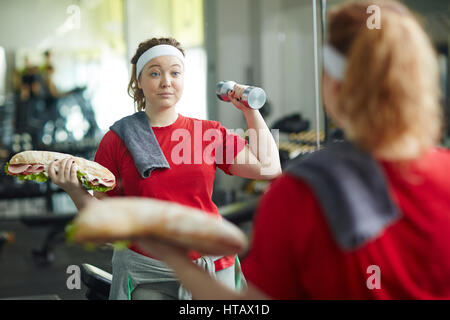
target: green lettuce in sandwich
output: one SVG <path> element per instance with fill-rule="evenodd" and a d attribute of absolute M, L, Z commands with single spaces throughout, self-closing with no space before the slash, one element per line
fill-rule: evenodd
<path fill-rule="evenodd" d="M 50 164 L 54 161 L 69 158 L 73 159 L 77 168 L 77 176 L 84 187 L 88 190 L 92 190 L 100 192 L 105 192 L 113 189 L 116 184 L 115 176 L 106 168 L 95 162 L 67 154 L 45 151 L 24 151 L 13 156 L 5 166 L 5 172 L 9 175 L 15 176 L 20 180 L 25 180 L 41 182 L 46 182 L 48 179 L 48 169 Z"/>

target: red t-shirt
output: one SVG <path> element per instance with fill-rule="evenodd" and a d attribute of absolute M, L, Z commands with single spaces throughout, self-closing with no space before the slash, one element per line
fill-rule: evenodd
<path fill-rule="evenodd" d="M 180 204 L 200 209 L 210 214 L 220 217 L 217 207 L 212 200 L 213 185 L 217 167 L 230 175 L 229 168 L 236 155 L 245 147 L 247 141 L 237 135 L 230 132 L 218 122 L 185 117 L 180 114 L 173 124 L 163 127 L 152 127 L 157 140 L 169 164 L 170 169 L 155 169 L 148 178 L 144 179 L 140 176 L 133 159 L 125 144 L 116 133 L 110 130 L 105 135 L 101 141 L 95 156 L 95 161 L 109 169 L 116 177 L 117 187 L 107 193 L 108 196 L 132 196 L 145 197 L 176 202 Z M 216 271 L 226 268 L 234 264 L 234 256 L 228 256 L 215 261 Z M 129 248 L 138 253 L 151 257 L 132 243 Z M 201 257 L 193 251 L 190 255 L 193 260 Z"/>
<path fill-rule="evenodd" d="M 450 299 L 450 150 L 436 149 L 407 168 L 386 162 L 380 162 L 388 179 L 390 193 L 402 214 L 401 218 L 390 225 L 376 238 L 352 251 L 345 251 L 338 246 L 331 233 L 316 197 L 306 183 L 289 175 L 284 175 L 273 182 L 259 204 L 254 223 L 252 248 L 242 267 L 247 280 L 274 299 Z M 377 279 L 377 273 L 371 266 L 379 266 Z M 373 287 L 377 280 L 380 288 Z"/>

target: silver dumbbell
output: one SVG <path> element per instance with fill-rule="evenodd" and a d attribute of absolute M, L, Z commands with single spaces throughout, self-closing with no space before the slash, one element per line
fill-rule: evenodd
<path fill-rule="evenodd" d="M 252 86 L 248 86 L 245 90 L 242 95 L 241 99 L 241 103 L 250 108 L 255 109 L 259 109 L 265 105 L 266 99 L 266 95 L 264 90 L 260 88 Z M 233 91 L 236 84 L 236 82 L 232 81 L 222 81 L 217 84 L 216 94 L 219 99 L 228 103 L 230 100 L 228 96 L 228 92 Z"/>

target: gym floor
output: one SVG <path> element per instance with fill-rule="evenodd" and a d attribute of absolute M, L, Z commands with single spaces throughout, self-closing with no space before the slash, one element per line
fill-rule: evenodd
<path fill-rule="evenodd" d="M 40 249 L 46 236 L 48 228 L 44 227 L 28 227 L 18 220 L 14 221 L 0 221 L 0 230 L 13 232 L 15 237 L 14 243 L 6 243 L 0 251 L 0 299 L 10 298 L 31 299 L 51 299 L 57 297 L 63 300 L 85 300 L 86 287 L 81 282 L 81 289 L 68 290 L 66 282 L 72 273 L 67 273 L 67 268 L 71 265 L 81 266 L 82 263 L 89 263 L 111 273 L 111 266 L 112 248 L 103 248 L 92 251 L 88 251 L 81 247 L 60 242 L 53 250 L 54 260 L 51 264 L 46 264 L 33 258 L 32 249 Z"/>

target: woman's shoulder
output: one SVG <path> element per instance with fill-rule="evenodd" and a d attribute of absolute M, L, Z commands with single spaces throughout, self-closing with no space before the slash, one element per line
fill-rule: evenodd
<path fill-rule="evenodd" d="M 102 139 L 102 141 L 111 141 L 111 142 L 115 141 L 119 141 L 120 139 L 120 137 L 112 130 L 108 130 L 104 135 Z"/>
<path fill-rule="evenodd" d="M 431 155 L 439 158 L 445 160 L 450 160 L 450 149 L 448 148 L 441 147 L 437 147 L 433 149 L 432 149 L 430 153 Z"/>
<path fill-rule="evenodd" d="M 201 124 L 203 129 L 209 129 L 211 128 L 218 129 L 222 126 L 219 121 L 203 119 L 196 118 L 194 117 L 182 116 L 184 121 L 186 124 L 191 126 L 197 123 L 198 125 L 199 123 Z"/>
<path fill-rule="evenodd" d="M 101 140 L 99 144 L 99 146 L 106 147 L 116 147 L 114 148 L 120 147 L 123 145 L 124 147 L 124 144 L 120 137 L 112 130 L 108 130 L 104 135 Z"/>
<path fill-rule="evenodd" d="M 280 176 L 272 181 L 268 190 L 275 195 L 275 197 L 289 197 L 293 195 L 301 195 L 307 198 L 313 194 L 307 183 L 302 179 L 294 176 L 287 172 L 285 172 Z"/>
<path fill-rule="evenodd" d="M 441 176 L 445 176 L 446 178 L 450 178 L 450 151 L 448 148 L 440 147 L 436 147 L 427 153 L 418 163 L 416 167 L 420 168 L 424 168 L 428 171 Z"/>
<path fill-rule="evenodd" d="M 404 171 L 405 167 L 422 173 L 439 171 L 444 174 L 448 173 L 450 176 L 450 151 L 448 148 L 440 147 L 436 147 L 431 149 L 419 158 L 405 163 L 399 163 L 392 161 L 387 161 L 379 160 L 380 164 L 391 171 Z"/>
<path fill-rule="evenodd" d="M 94 161 L 104 165 L 111 159 L 116 157 L 123 148 L 121 147 L 124 145 L 121 139 L 112 130 L 108 130 L 104 135 L 100 141 L 97 148 Z"/>

